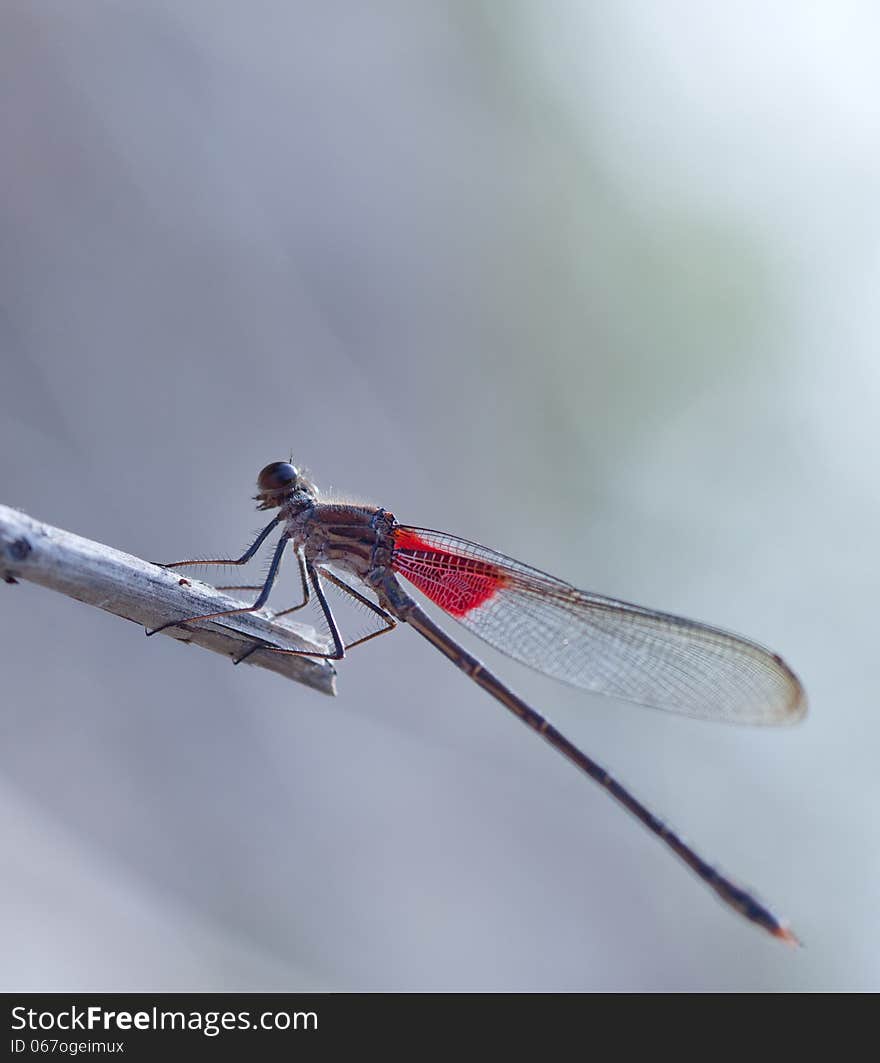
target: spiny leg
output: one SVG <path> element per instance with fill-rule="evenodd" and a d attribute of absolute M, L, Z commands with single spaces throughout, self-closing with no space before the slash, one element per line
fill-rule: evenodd
<path fill-rule="evenodd" d="M 312 563 L 308 561 L 303 561 L 313 589 L 322 608 L 334 645 L 334 650 L 330 653 L 319 653 L 312 651 L 285 649 L 269 646 L 255 645 L 233 663 L 240 663 L 258 649 L 287 655 L 304 656 L 333 660 L 339 660 L 344 657 L 345 651 L 334 617 L 321 587 L 317 572 Z"/>
<path fill-rule="evenodd" d="M 318 572 L 310 562 L 304 561 L 313 588 L 320 604 L 329 628 L 334 644 L 334 652 L 321 654 L 311 651 L 284 649 L 267 645 L 255 645 L 234 663 L 240 663 L 258 649 L 268 652 L 336 660 L 342 659 L 346 651 L 369 640 L 392 630 L 397 624 L 397 620 L 346 583 L 326 570 L 320 574 L 360 602 L 385 621 L 386 626 L 347 645 L 343 645 L 334 617 L 321 587 Z"/>
<path fill-rule="evenodd" d="M 251 605 L 220 611 L 213 613 L 184 618 L 176 621 L 170 621 L 151 631 L 145 632 L 148 637 L 160 632 L 168 628 L 187 623 L 208 620 L 230 615 L 256 611 L 262 608 L 268 598 L 278 573 L 284 550 L 289 540 L 289 535 L 285 534 L 279 539 L 274 552 L 268 573 L 260 594 L 255 602 Z"/>
<path fill-rule="evenodd" d="M 301 603 L 297 605 L 275 613 L 273 615 L 273 620 L 297 611 L 308 605 L 311 599 L 310 589 L 304 559 L 300 553 L 297 556 L 301 580 L 303 599 Z"/>
<path fill-rule="evenodd" d="M 280 515 L 272 520 L 269 525 L 260 532 L 256 539 L 238 559 L 216 559 L 200 560 L 196 559 L 179 561 L 172 563 L 157 563 L 160 567 L 169 569 L 194 565 L 244 565 L 252 558 L 271 532 L 282 519 Z"/>
<path fill-rule="evenodd" d="M 385 622 L 386 626 L 364 636 L 345 646 L 344 649 L 347 651 L 370 640 L 393 630 L 397 625 L 397 620 L 382 608 L 378 606 L 356 590 L 330 572 L 325 570 L 322 574 L 327 579 L 346 593 L 368 608 Z"/>
<path fill-rule="evenodd" d="M 310 602 L 310 592 L 303 560 L 301 556 L 297 554 L 302 585 L 303 595 L 303 600 L 299 605 L 277 612 L 273 613 L 273 619 L 298 610 L 302 608 Z M 252 584 L 250 585 L 218 585 L 215 589 L 224 591 L 239 590 L 262 590 L 262 584 Z"/>
<path fill-rule="evenodd" d="M 305 607 L 311 601 L 310 589 L 304 560 L 301 554 L 297 553 L 297 557 L 302 585 L 303 601 L 298 605 L 273 614 L 273 620 L 297 611 Z M 258 649 L 267 648 L 255 641 L 243 654 L 233 660 L 233 664 L 238 665 Z M 229 586 L 216 588 L 222 590 L 236 590 L 259 589 L 259 586 Z"/>

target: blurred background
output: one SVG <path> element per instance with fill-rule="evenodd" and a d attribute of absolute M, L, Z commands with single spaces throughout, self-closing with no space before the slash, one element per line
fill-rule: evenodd
<path fill-rule="evenodd" d="M 323 487 L 388 507 L 402 520 L 478 539 L 584 587 L 739 630 L 783 653 L 805 680 L 811 715 L 796 729 L 765 731 L 696 722 L 571 691 L 479 647 L 492 666 L 715 861 L 786 914 L 808 947 L 792 952 L 736 917 L 611 801 L 405 628 L 356 651 L 340 666 L 336 699 L 163 638 L 146 642 L 135 626 L 28 584 L 0 588 L 3 695 L 0 715 L 1 983 L 3 990 L 805 990 L 880 988 L 877 651 L 880 270 L 878 9 L 870 3 L 524 2 L 49 2 L 5 0 L 0 7 L 0 502 L 148 559 L 237 552 L 261 523 L 251 500 L 259 468 L 293 453 Z M 277 595 L 295 600 L 295 565 Z"/>

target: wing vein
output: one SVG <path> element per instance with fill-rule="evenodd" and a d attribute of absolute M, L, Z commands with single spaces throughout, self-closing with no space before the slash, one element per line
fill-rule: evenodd
<path fill-rule="evenodd" d="M 743 723 L 780 724 L 800 718 L 806 706 L 799 679 L 778 656 L 753 641 L 709 625 L 577 589 L 563 581 L 481 545 L 440 532 L 402 526 L 396 529 L 392 567 L 466 628 L 503 653 L 547 675 L 591 691 L 695 717 Z"/>

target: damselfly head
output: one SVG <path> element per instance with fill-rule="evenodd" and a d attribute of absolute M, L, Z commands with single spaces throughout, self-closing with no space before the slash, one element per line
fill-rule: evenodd
<path fill-rule="evenodd" d="M 274 462 L 264 467 L 259 474 L 257 483 L 259 493 L 254 497 L 260 504 L 257 509 L 265 510 L 278 507 L 297 493 L 311 497 L 315 497 L 315 487 L 289 462 Z"/>

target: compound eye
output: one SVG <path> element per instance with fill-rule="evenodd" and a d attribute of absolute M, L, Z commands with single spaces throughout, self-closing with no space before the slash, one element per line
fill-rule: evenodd
<path fill-rule="evenodd" d="M 298 478 L 298 472 L 292 464 L 285 462 L 275 462 L 266 466 L 259 474 L 257 483 L 260 490 L 264 492 L 280 491 L 290 487 Z"/>

